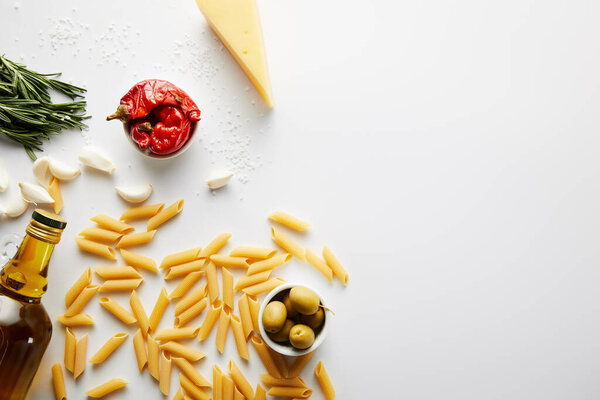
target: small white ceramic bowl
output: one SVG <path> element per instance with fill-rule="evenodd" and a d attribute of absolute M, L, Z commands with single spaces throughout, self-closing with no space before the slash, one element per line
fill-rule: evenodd
<path fill-rule="evenodd" d="M 311 352 L 320 346 L 327 334 L 328 328 L 328 314 L 326 311 L 323 323 L 318 332 L 315 332 L 315 339 L 313 345 L 308 348 L 303 350 L 294 348 L 291 344 L 279 343 L 272 340 L 264 329 L 262 322 L 264 310 L 268 303 L 279 294 L 292 288 L 300 286 L 308 289 L 316 293 L 320 300 L 322 306 L 327 306 L 321 295 L 313 288 L 304 284 L 292 283 L 287 283 L 277 287 L 267 294 L 261 305 L 258 316 L 260 333 L 265 343 L 272 349 L 281 354 L 289 356 L 300 356 Z"/>
<path fill-rule="evenodd" d="M 196 121 L 191 123 L 190 134 L 187 141 L 181 148 L 176 151 L 172 153 L 163 155 L 154 153 L 149 150 L 150 149 L 143 150 L 139 147 L 138 143 L 135 142 L 131 136 L 129 130 L 129 123 L 123 123 L 123 128 L 126 136 L 128 140 L 136 149 L 139 152 L 147 157 L 154 159 L 168 159 L 173 158 L 181 154 L 187 150 L 190 146 L 196 130 L 198 122 Z"/>

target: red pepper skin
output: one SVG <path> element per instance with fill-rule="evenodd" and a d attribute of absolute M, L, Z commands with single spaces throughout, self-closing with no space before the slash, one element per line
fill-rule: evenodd
<path fill-rule="evenodd" d="M 144 132 L 139 129 L 139 125 L 145 122 L 144 120 L 139 120 L 130 124 L 130 135 L 132 139 L 136 142 L 141 149 L 147 149 L 151 142 L 151 136 Z"/>
<path fill-rule="evenodd" d="M 151 137 L 151 150 L 157 154 L 168 154 L 178 150 L 186 143 L 189 137 L 191 126 L 190 120 L 185 118 L 182 111 L 176 107 L 164 106 L 154 110 L 153 115 L 160 121 L 154 127 Z"/>

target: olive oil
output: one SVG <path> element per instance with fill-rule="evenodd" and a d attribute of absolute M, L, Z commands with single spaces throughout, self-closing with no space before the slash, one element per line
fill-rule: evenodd
<path fill-rule="evenodd" d="M 35 210 L 26 231 L 26 235 L 15 256 L 0 270 L 0 400 L 19 400 L 24 399 L 50 340 L 52 332 L 52 324 L 40 299 L 47 289 L 48 264 L 55 245 L 59 242 L 61 234 L 66 225 L 65 221 L 56 215 L 42 210 Z"/>

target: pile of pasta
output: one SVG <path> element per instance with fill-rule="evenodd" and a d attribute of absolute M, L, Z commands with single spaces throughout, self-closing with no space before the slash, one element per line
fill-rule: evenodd
<path fill-rule="evenodd" d="M 315 352 L 298 357 L 289 365 L 285 357 L 269 348 L 261 338 L 258 317 L 260 304 L 257 296 L 285 283 L 283 279 L 271 276 L 274 269 L 288 263 L 293 256 L 313 266 L 331 282 L 335 276 L 346 286 L 349 275 L 328 247 L 323 248 L 323 260 L 309 249 L 304 249 L 274 225 L 271 230 L 273 240 L 284 252 L 278 254 L 276 249 L 244 246 L 236 247 L 228 255 L 219 253 L 232 236 L 228 233 L 218 234 L 206 247 L 197 247 L 167 255 L 158 266 L 153 259 L 126 249 L 152 241 L 158 227 L 181 212 L 184 201 L 180 200 L 165 208 L 163 203 L 127 209 L 118 220 L 105 215 L 98 215 L 90 219 L 98 225 L 83 230 L 75 240 L 81 250 L 115 261 L 118 248 L 126 266 L 94 267 L 95 274 L 104 281 L 100 284 L 92 284 L 92 268 L 87 268 L 65 295 L 65 313 L 56 317 L 66 328 L 64 356 L 64 369 L 72 373 L 74 381 L 85 371 L 86 363 L 98 364 L 104 362 L 130 335 L 124 332 L 116 333 L 87 360 L 87 333 L 78 339 L 70 327 L 95 324 L 93 317 L 82 311 L 97 292 L 125 291 L 130 292 L 128 309 L 108 296 L 99 298 L 100 305 L 125 325 L 134 325 L 137 329 L 131 338 L 140 374 L 146 370 L 158 383 L 159 390 L 166 396 L 170 394 L 172 365 L 179 369 L 179 387 L 173 399 L 211 399 L 207 391 L 211 389 L 214 400 L 265 399 L 267 395 L 299 399 L 308 398 L 313 392 L 299 375 Z M 205 341 L 216 324 L 216 348 L 223 355 L 230 328 L 239 357 L 250 361 L 248 342 L 254 348 L 267 372 L 254 389 L 233 361 L 229 360 L 227 372 L 214 365 L 211 383 L 193 365 L 206 357 L 205 353 L 177 341 L 194 337 L 200 342 Z M 149 316 L 144 309 L 136 290 L 144 280 L 141 271 L 156 273 L 164 269 L 164 280 L 181 279 L 170 293 L 163 287 Z M 268 216 L 271 220 L 287 228 L 300 231 L 307 230 L 309 224 L 286 213 L 277 212 Z M 326 399 L 335 399 L 335 392 L 323 364 L 319 362 L 314 371 Z M 127 385 L 127 381 L 116 378 L 86 392 L 89 397 L 98 398 Z M 57 362 L 51 370 L 57 399 L 67 399 L 62 366 Z M 168 304 L 175 301 L 175 315 L 172 328 L 157 330 Z M 147 231 L 136 233 L 128 220 L 147 218 Z M 205 310 L 206 314 L 200 326 L 187 325 Z M 240 269 L 246 273 L 235 282 L 231 269 Z M 218 280 L 219 268 L 223 277 L 220 285 Z M 236 314 L 235 293 L 239 294 Z"/>

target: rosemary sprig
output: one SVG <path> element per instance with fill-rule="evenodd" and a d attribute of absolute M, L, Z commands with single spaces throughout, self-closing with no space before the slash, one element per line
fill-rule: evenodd
<path fill-rule="evenodd" d="M 27 69 L 24 65 L 11 61 L 4 56 L 0 56 L 0 135 L 23 145 L 28 155 L 34 160 L 36 159 L 34 151 L 42 151 L 42 139 L 48 140 L 51 135 L 59 134 L 63 129 L 75 128 L 82 129 L 88 126 L 83 121 L 90 117 L 85 115 L 86 103 L 83 99 L 65 103 L 52 103 L 49 90 L 55 90 L 73 99 L 82 98 L 86 90 L 59 80 L 60 73 L 43 74 Z"/>

